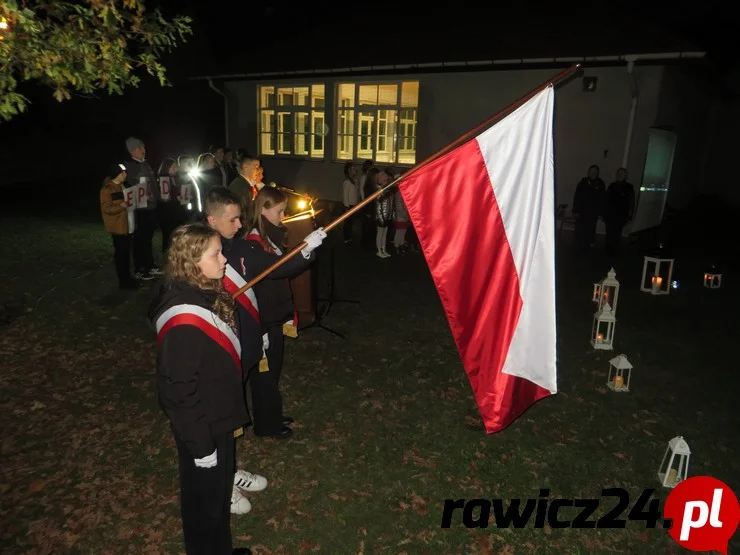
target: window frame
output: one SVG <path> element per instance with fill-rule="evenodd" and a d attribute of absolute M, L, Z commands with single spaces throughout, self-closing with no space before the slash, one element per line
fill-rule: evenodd
<path fill-rule="evenodd" d="M 419 97 L 414 107 L 402 106 L 403 83 L 417 82 L 420 92 L 422 82 L 418 79 L 406 79 L 402 80 L 384 79 L 382 80 L 339 80 L 334 83 L 334 105 L 332 109 L 332 117 L 336 119 L 332 139 L 332 160 L 337 163 L 345 163 L 349 161 L 369 159 L 359 156 L 358 149 L 361 138 L 359 131 L 360 121 L 359 112 L 375 112 L 371 126 L 372 160 L 374 164 L 389 164 L 400 167 L 413 167 L 418 161 L 418 149 Z M 395 162 L 377 162 L 378 124 L 378 114 L 379 110 L 392 110 L 396 112 L 393 134 Z M 397 92 L 396 105 L 359 106 L 360 86 L 373 86 L 392 85 L 397 85 Z M 399 152 L 401 143 L 407 141 L 410 136 L 400 134 L 402 123 L 401 112 L 412 109 L 416 111 L 416 118 L 413 124 L 414 132 L 413 139 L 415 163 L 399 162 Z M 338 152 L 340 143 L 347 134 L 340 131 L 340 112 L 349 112 L 353 112 L 352 155 L 350 159 L 338 158 Z M 341 106 L 340 89 L 341 85 L 354 85 L 354 98 L 352 107 Z"/>
<path fill-rule="evenodd" d="M 323 162 L 327 161 L 327 147 L 331 146 L 327 138 L 327 102 L 328 98 L 327 91 L 328 86 L 325 81 L 304 83 L 274 81 L 256 83 L 257 117 L 256 128 L 258 156 L 273 159 L 297 160 Z M 294 130 L 297 126 L 296 114 L 305 114 L 307 119 L 308 137 L 306 148 L 307 154 L 296 154 L 297 136 L 305 134 L 292 131 L 291 153 L 279 153 L 280 136 L 286 134 L 279 131 L 278 114 L 290 112 Z M 279 106 L 278 89 L 295 89 L 298 88 L 308 88 L 307 105 Z M 263 88 L 272 88 L 275 99 L 273 107 L 262 107 L 262 94 Z M 263 133 L 263 112 L 272 112 L 275 123 L 274 129 Z M 314 108 L 314 98 L 321 98 L 314 95 L 314 87 L 324 87 L 323 108 Z M 322 156 L 312 156 L 315 137 L 321 135 L 323 143 Z M 264 151 L 262 140 L 265 135 L 271 136 L 274 142 L 274 149 L 272 153 Z M 314 132 L 314 112 L 321 112 L 322 127 L 321 134 Z"/>

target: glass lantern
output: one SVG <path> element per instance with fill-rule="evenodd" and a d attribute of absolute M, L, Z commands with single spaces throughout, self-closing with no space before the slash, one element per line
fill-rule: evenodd
<path fill-rule="evenodd" d="M 689 463 L 689 458 L 691 453 L 688 445 L 681 435 L 670 440 L 659 469 L 658 477 L 662 485 L 665 487 L 673 488 L 683 480 L 687 479 L 687 475 Z"/>
<path fill-rule="evenodd" d="M 607 302 L 594 316 L 592 331 L 591 343 L 594 349 L 599 350 L 613 350 L 613 341 L 616 323 L 616 319 L 609 304 Z"/>
<path fill-rule="evenodd" d="M 704 274 L 704 279 L 703 284 L 705 288 L 715 289 L 721 287 L 722 279 L 722 274 L 714 264 Z"/>
<path fill-rule="evenodd" d="M 594 294 L 593 301 L 597 303 L 597 311 L 602 309 L 604 305 L 609 304 L 612 308 L 612 312 L 615 316 L 617 306 L 620 283 L 616 280 L 614 268 L 611 268 L 606 277 L 594 285 Z"/>
<path fill-rule="evenodd" d="M 609 361 L 610 366 L 607 384 L 606 384 L 612 391 L 621 392 L 629 392 L 629 388 L 632 366 L 625 355 L 622 354 Z"/>
<path fill-rule="evenodd" d="M 645 256 L 643 267 L 641 287 L 641 291 L 650 293 L 653 295 L 665 295 L 669 294 L 671 289 L 674 259 L 670 258 L 663 258 L 651 256 Z"/>

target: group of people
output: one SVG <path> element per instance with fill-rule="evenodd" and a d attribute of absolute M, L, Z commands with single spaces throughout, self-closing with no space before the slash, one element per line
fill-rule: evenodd
<path fill-rule="evenodd" d="M 380 195 L 363 210 L 345 220 L 343 231 L 345 244 L 352 244 L 354 222 L 361 221 L 362 243 L 367 249 L 376 249 L 376 257 L 387 258 L 391 256 L 387 251 L 389 227 L 394 227 L 393 245 L 397 254 L 402 254 L 410 248 L 405 235 L 411 225 L 410 218 L 399 189 L 395 188 Z M 347 162 L 344 167 L 344 180 L 342 186 L 343 203 L 345 210 L 349 210 L 361 201 L 382 189 L 402 175 L 402 172 L 387 168 L 383 169 L 376 167 L 369 160 L 364 162 L 358 176 L 358 166 L 353 162 Z"/>
<path fill-rule="evenodd" d="M 606 253 L 612 257 L 619 254 L 623 229 L 627 222 L 633 218 L 635 206 L 635 194 L 633 185 L 627 181 L 627 170 L 623 168 L 618 169 L 616 173 L 616 180 L 607 188 L 603 180 L 599 177 L 600 169 L 598 165 L 592 165 L 589 169 L 587 175 L 577 185 L 573 202 L 572 214 L 575 219 L 575 241 L 579 252 L 587 252 L 594 242 L 597 224 L 600 217 L 604 220 L 606 231 Z"/>
<path fill-rule="evenodd" d="M 304 237 L 305 248 L 248 290 L 245 285 L 285 255 L 287 235 L 283 222 L 287 201 L 284 193 L 275 187 L 259 187 L 259 170 L 243 178 L 250 187 L 241 195 L 220 183 L 202 191 L 202 216 L 169 229 L 164 254 L 166 263 L 163 269 L 149 267 L 163 276 L 153 291 L 147 315 L 157 334 L 156 378 L 159 402 L 169 420 L 178 454 L 182 526 L 187 554 L 225 555 L 250 553 L 248 548 L 233 549 L 230 525 L 230 514 L 246 514 L 252 507 L 244 493 L 261 491 L 269 485 L 266 477 L 236 468 L 236 441 L 250 425 L 258 438 L 291 438 L 293 418 L 285 414 L 279 384 L 282 371 L 285 336 L 297 337 L 297 324 L 289 280 L 306 270 L 327 234 L 320 227 Z M 136 184 L 138 175 L 125 164 L 115 164 L 106 175 L 101 193 L 101 210 L 108 230 L 113 236 L 119 280 L 123 271 L 121 236 L 129 235 L 130 202 L 123 196 L 133 174 Z M 144 164 L 144 145 L 127 141 L 134 162 Z M 163 170 L 174 179 L 177 170 L 165 165 Z M 251 417 L 247 402 L 247 387 L 251 395 Z M 155 194 L 147 189 L 141 195 Z"/>
<path fill-rule="evenodd" d="M 245 227 L 251 220 L 249 209 L 257 193 L 263 186 L 263 170 L 258 159 L 239 149 L 239 158 L 235 161 L 231 149 L 216 146 L 196 158 L 188 155 L 182 155 L 177 158 L 164 158 L 155 173 L 147 161 L 145 143 L 137 138 L 131 137 L 125 141 L 129 157 L 125 162 L 112 164 L 106 173 L 100 192 L 100 207 L 106 231 L 111 234 L 114 247 L 114 261 L 120 289 L 139 289 L 144 282 L 154 280 L 163 273 L 154 260 L 153 239 L 156 228 L 161 229 L 163 254 L 167 250 L 172 232 L 181 224 L 203 219 L 203 206 L 210 191 L 217 187 L 227 187 L 236 192 L 243 201 L 242 220 Z"/>
<path fill-rule="evenodd" d="M 256 437 L 290 438 L 292 418 L 284 414 L 279 382 L 282 368 L 285 336 L 298 336 L 288 279 L 301 273 L 315 258 L 315 251 L 327 235 L 320 227 L 304 238 L 305 248 L 253 287 L 237 295 L 242 287 L 283 256 L 287 232 L 281 223 L 287 203 L 284 194 L 276 188 L 264 187 L 254 198 L 254 217 L 249 231 L 239 238 L 242 199 L 225 187 L 215 187 L 205 199 L 205 220 L 180 226 L 174 231 L 167 254 L 165 275 L 149 307 L 149 318 L 157 332 L 157 380 L 160 403 L 171 422 L 179 457 L 182 523 L 187 554 L 232 554 L 230 514 L 245 514 L 252 506 L 241 491 L 260 491 L 268 485 L 265 477 L 236 469 L 235 440 L 252 423 Z M 246 395 L 247 383 L 252 394 L 252 419 L 247 409 Z M 249 553 L 244 547 L 234 553 Z"/>

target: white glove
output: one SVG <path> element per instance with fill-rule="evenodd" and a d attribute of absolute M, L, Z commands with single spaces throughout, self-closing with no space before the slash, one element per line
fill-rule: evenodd
<path fill-rule="evenodd" d="M 312 252 L 321 245 L 323 241 L 327 236 L 326 232 L 322 228 L 318 228 L 305 237 L 304 241 L 307 245 L 301 252 L 305 259 L 309 259 Z"/>
<path fill-rule="evenodd" d="M 214 450 L 214 452 L 207 456 L 200 459 L 196 459 L 194 460 L 196 467 L 203 468 L 211 468 L 217 466 L 217 450 Z"/>

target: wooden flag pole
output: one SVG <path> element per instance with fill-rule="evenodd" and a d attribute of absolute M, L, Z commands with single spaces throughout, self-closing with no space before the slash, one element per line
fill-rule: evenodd
<path fill-rule="evenodd" d="M 375 192 L 347 211 L 323 228 L 327 233 L 379 197 L 389 189 L 438 158 L 449 152 L 478 135 L 484 130 L 511 113 L 549 86 L 554 86 L 572 76 L 582 65 L 577 64 L 564 70 L 540 85 L 525 95 L 488 118 L 466 133 L 417 164 L 383 188 Z M 296 255 L 305 247 L 307 243 L 303 242 L 295 247 L 233 294 L 234 299 L 265 278 L 276 269 Z"/>

